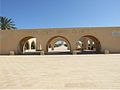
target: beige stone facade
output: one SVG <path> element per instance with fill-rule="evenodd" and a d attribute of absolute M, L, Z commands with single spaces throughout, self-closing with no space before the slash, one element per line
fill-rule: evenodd
<path fill-rule="evenodd" d="M 32 38 L 36 38 L 36 51 L 42 50 L 43 51 L 46 53 L 48 52 L 48 47 L 50 43 L 53 43 L 50 41 L 54 41 L 58 39 L 57 38 L 62 40 L 66 42 L 69 48 L 71 53 L 75 50 L 77 50 L 77 44 L 78 40 L 82 37 L 86 37 L 89 38 L 94 41 L 96 49 L 96 53 L 104 53 L 106 49 L 107 50 L 111 53 L 120 53 L 120 27 L 90 27 L 86 28 L 56 28 L 44 29 L 40 29 L 22 30 L 0 30 L 0 54 L 2 55 L 10 54 L 10 51 L 14 51 L 16 53 L 14 54 L 19 54 L 23 53 L 23 47 L 26 41 L 27 41 Z"/>

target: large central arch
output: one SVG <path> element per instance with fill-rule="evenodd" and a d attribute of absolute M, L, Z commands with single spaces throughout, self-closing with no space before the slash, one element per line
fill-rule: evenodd
<path fill-rule="evenodd" d="M 69 41 L 66 37 L 62 36 L 54 36 L 48 40 L 46 46 L 46 50 L 48 54 L 48 49 L 49 45 L 51 42 L 52 41 L 57 38 L 59 38 L 61 40 L 65 41 L 67 44 L 69 48 L 69 49 L 71 53 L 71 45 Z"/>

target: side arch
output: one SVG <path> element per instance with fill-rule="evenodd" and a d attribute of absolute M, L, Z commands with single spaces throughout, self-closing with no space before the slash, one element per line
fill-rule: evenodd
<path fill-rule="evenodd" d="M 83 37 L 86 37 L 94 41 L 95 42 L 96 52 L 97 53 L 101 53 L 101 44 L 98 38 L 92 35 L 84 35 L 82 36 L 81 35 L 81 39 Z"/>
<path fill-rule="evenodd" d="M 34 38 L 36 37 L 31 36 L 26 36 L 28 37 L 24 37 L 19 41 L 18 48 L 18 52 L 19 54 L 23 53 L 23 48 L 25 43 L 30 39 Z"/>

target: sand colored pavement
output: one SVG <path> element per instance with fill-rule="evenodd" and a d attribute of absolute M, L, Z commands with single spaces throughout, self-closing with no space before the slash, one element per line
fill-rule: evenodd
<path fill-rule="evenodd" d="M 106 55 L 100 54 L 102 55 L 97 54 L 99 55 L 66 55 L 68 56 L 63 55 L 59 55 L 53 56 L 55 55 L 34 56 L 0 56 L 0 88 L 3 89 L 120 89 L 120 55 Z"/>
<path fill-rule="evenodd" d="M 54 49 L 53 51 L 50 47 L 49 49 L 49 52 L 69 52 L 71 51 L 66 49 L 69 48 L 64 46 L 64 45 L 62 45 L 58 47 L 54 47 Z"/>

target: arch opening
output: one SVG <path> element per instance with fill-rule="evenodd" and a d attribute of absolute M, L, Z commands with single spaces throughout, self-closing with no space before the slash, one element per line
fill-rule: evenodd
<path fill-rule="evenodd" d="M 61 55 L 66 54 L 64 55 L 69 54 L 70 54 L 71 50 L 71 46 L 69 42 L 65 37 L 60 36 L 56 36 L 52 38 L 48 41 L 46 48 L 47 50 L 47 54 L 49 55 L 53 55 L 53 54 L 57 55 Z"/>
<path fill-rule="evenodd" d="M 77 50 L 80 50 L 80 53 L 85 54 L 94 54 L 101 53 L 101 46 L 100 42 L 96 37 L 89 35 L 84 35 L 86 36 L 82 36 L 77 42 Z"/>
<path fill-rule="evenodd" d="M 22 54 L 29 54 L 27 55 L 32 54 L 35 52 L 36 52 L 36 38 L 34 37 L 29 36 L 24 38 L 19 42 L 19 53 Z"/>

